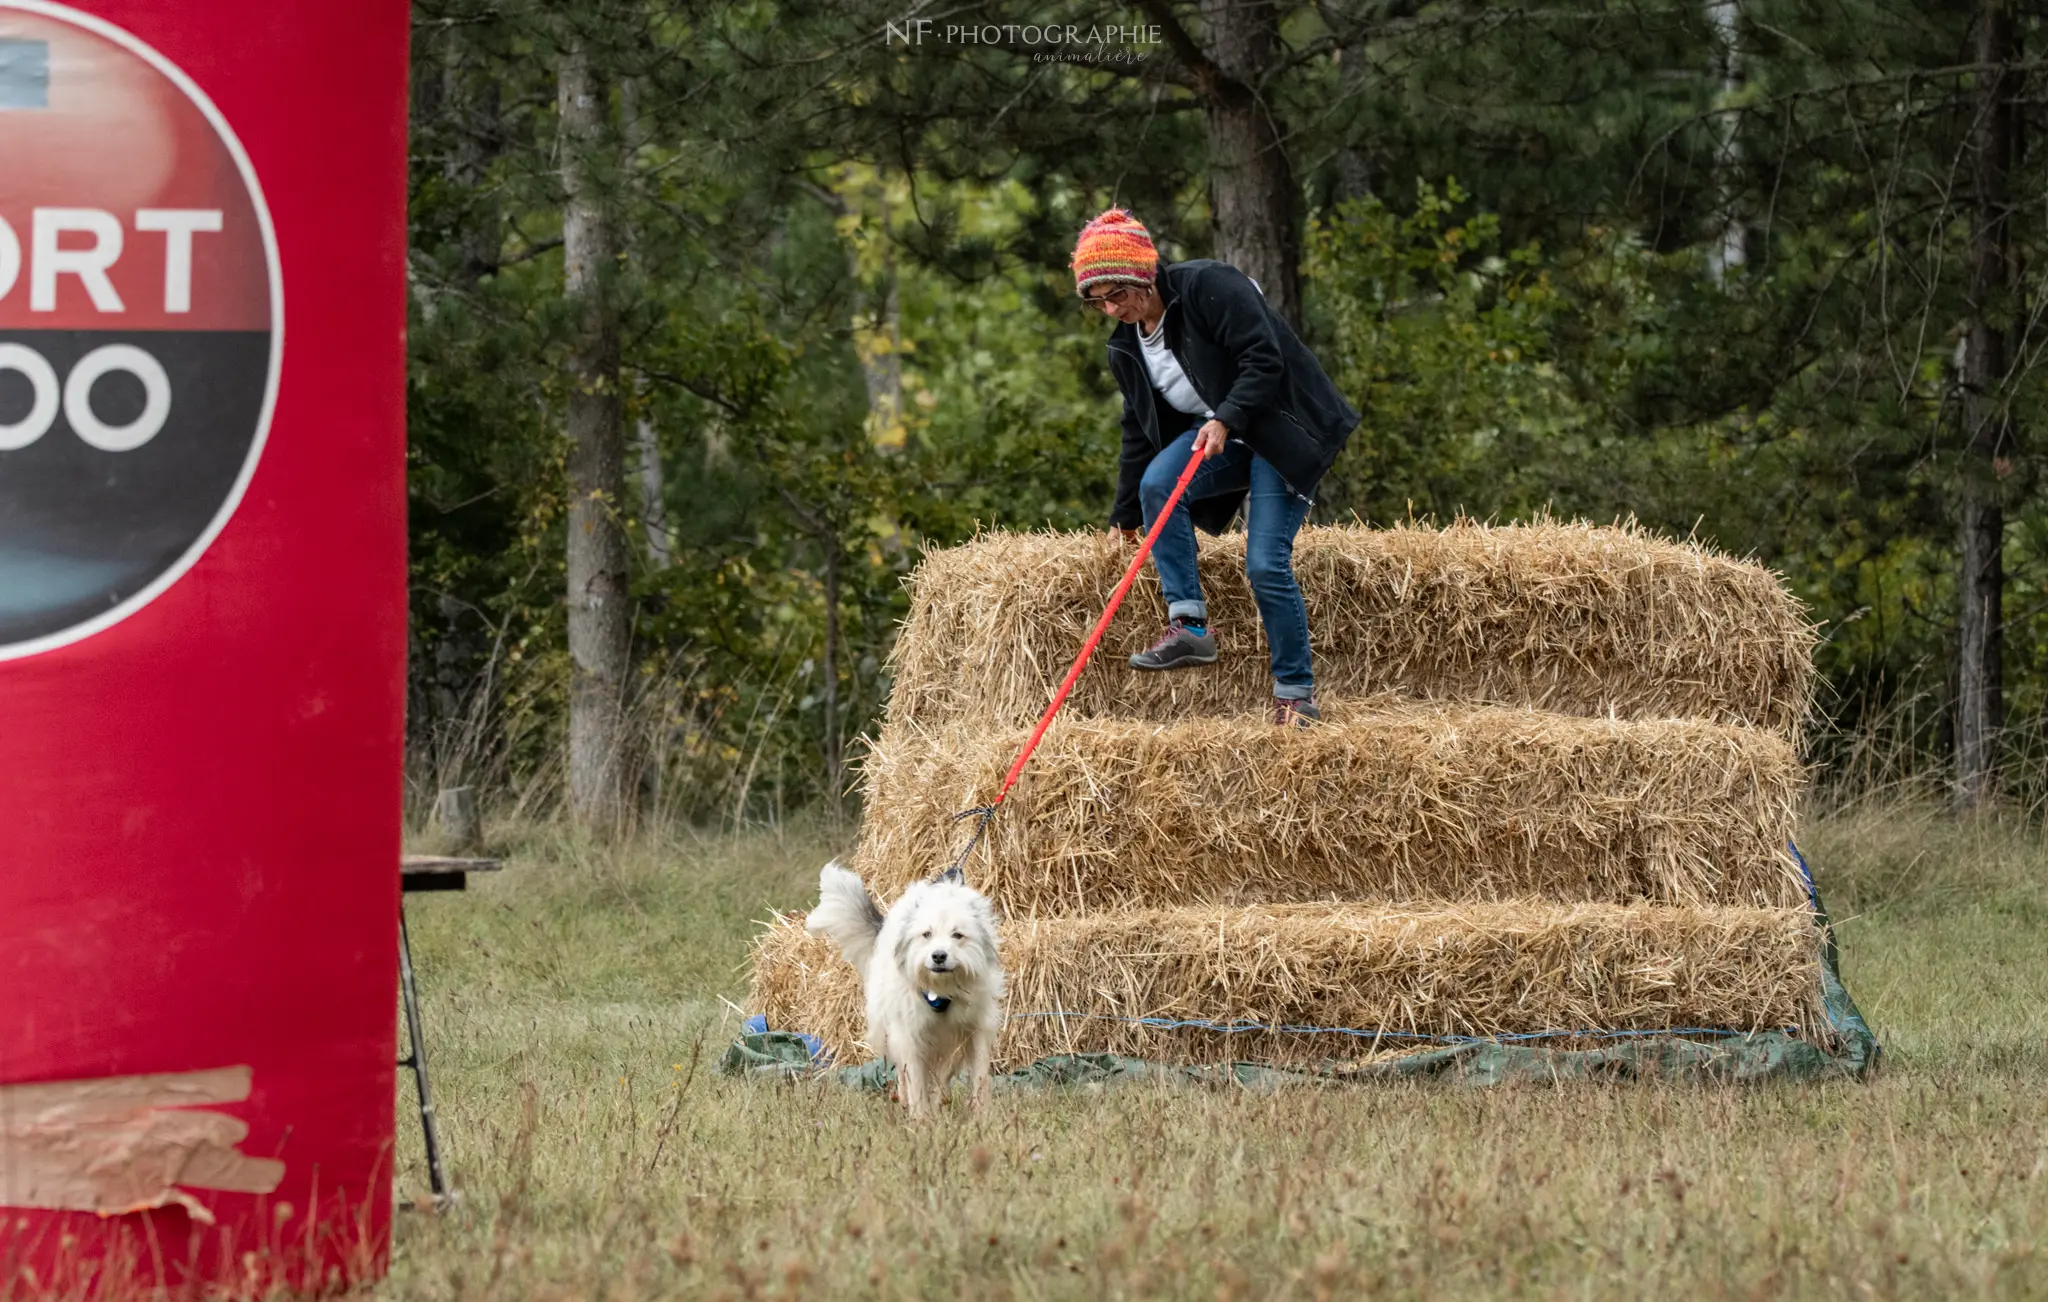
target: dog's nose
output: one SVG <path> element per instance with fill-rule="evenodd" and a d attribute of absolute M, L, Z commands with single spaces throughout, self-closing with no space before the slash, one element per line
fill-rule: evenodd
<path fill-rule="evenodd" d="M 932 952 L 930 959 L 930 963 L 933 968 L 943 968 L 946 964 L 948 955 L 945 951 L 941 950 Z"/>

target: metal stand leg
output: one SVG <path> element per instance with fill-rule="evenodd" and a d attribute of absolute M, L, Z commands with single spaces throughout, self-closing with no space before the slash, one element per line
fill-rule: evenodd
<path fill-rule="evenodd" d="M 443 1203 L 449 1198 L 449 1186 L 441 1155 L 435 1111 L 431 1096 L 425 1047 L 403 906 L 401 901 L 400 928 L 400 964 L 401 990 L 409 1037 L 410 1051 L 408 1056 L 398 1060 L 398 1066 L 411 1068 L 415 1076 L 424 1141 L 432 1191 L 437 1203 Z"/>

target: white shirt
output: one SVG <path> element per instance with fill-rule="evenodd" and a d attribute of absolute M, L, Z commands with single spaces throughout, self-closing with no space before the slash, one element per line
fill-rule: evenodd
<path fill-rule="evenodd" d="M 1140 324 L 1136 328 L 1141 343 L 1143 359 L 1153 384 L 1174 408 L 1190 415 L 1215 416 L 1202 400 L 1164 339 L 1163 327 L 1148 336 Z"/>

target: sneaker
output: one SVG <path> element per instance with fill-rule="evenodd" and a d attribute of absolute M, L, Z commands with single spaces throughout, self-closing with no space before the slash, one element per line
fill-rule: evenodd
<path fill-rule="evenodd" d="M 1272 723 L 1278 726 L 1306 727 L 1321 720 L 1320 709 L 1312 695 L 1307 699 L 1274 697 L 1272 705 Z"/>
<path fill-rule="evenodd" d="M 1182 619 L 1176 618 L 1170 622 L 1162 636 L 1148 649 L 1130 656 L 1129 662 L 1132 667 L 1143 670 L 1159 670 L 1213 663 L 1218 658 L 1214 635 L 1206 630 L 1198 633 L 1188 628 Z"/>

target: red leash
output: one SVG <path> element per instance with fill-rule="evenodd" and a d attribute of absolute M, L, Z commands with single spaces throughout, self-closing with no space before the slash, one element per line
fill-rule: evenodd
<path fill-rule="evenodd" d="M 1129 590 L 1158 538 L 1205 456 L 1198 440 L 1188 463 L 1180 475 L 1167 500 L 1138 549 L 1048 707 L 1041 716 L 1033 732 L 1008 771 L 996 797 L 990 804 L 955 815 L 956 820 L 978 814 L 982 817 L 966 847 L 944 875 L 958 875 L 986 827 L 1016 781 L 1091 658 L 1109 624 Z"/>

